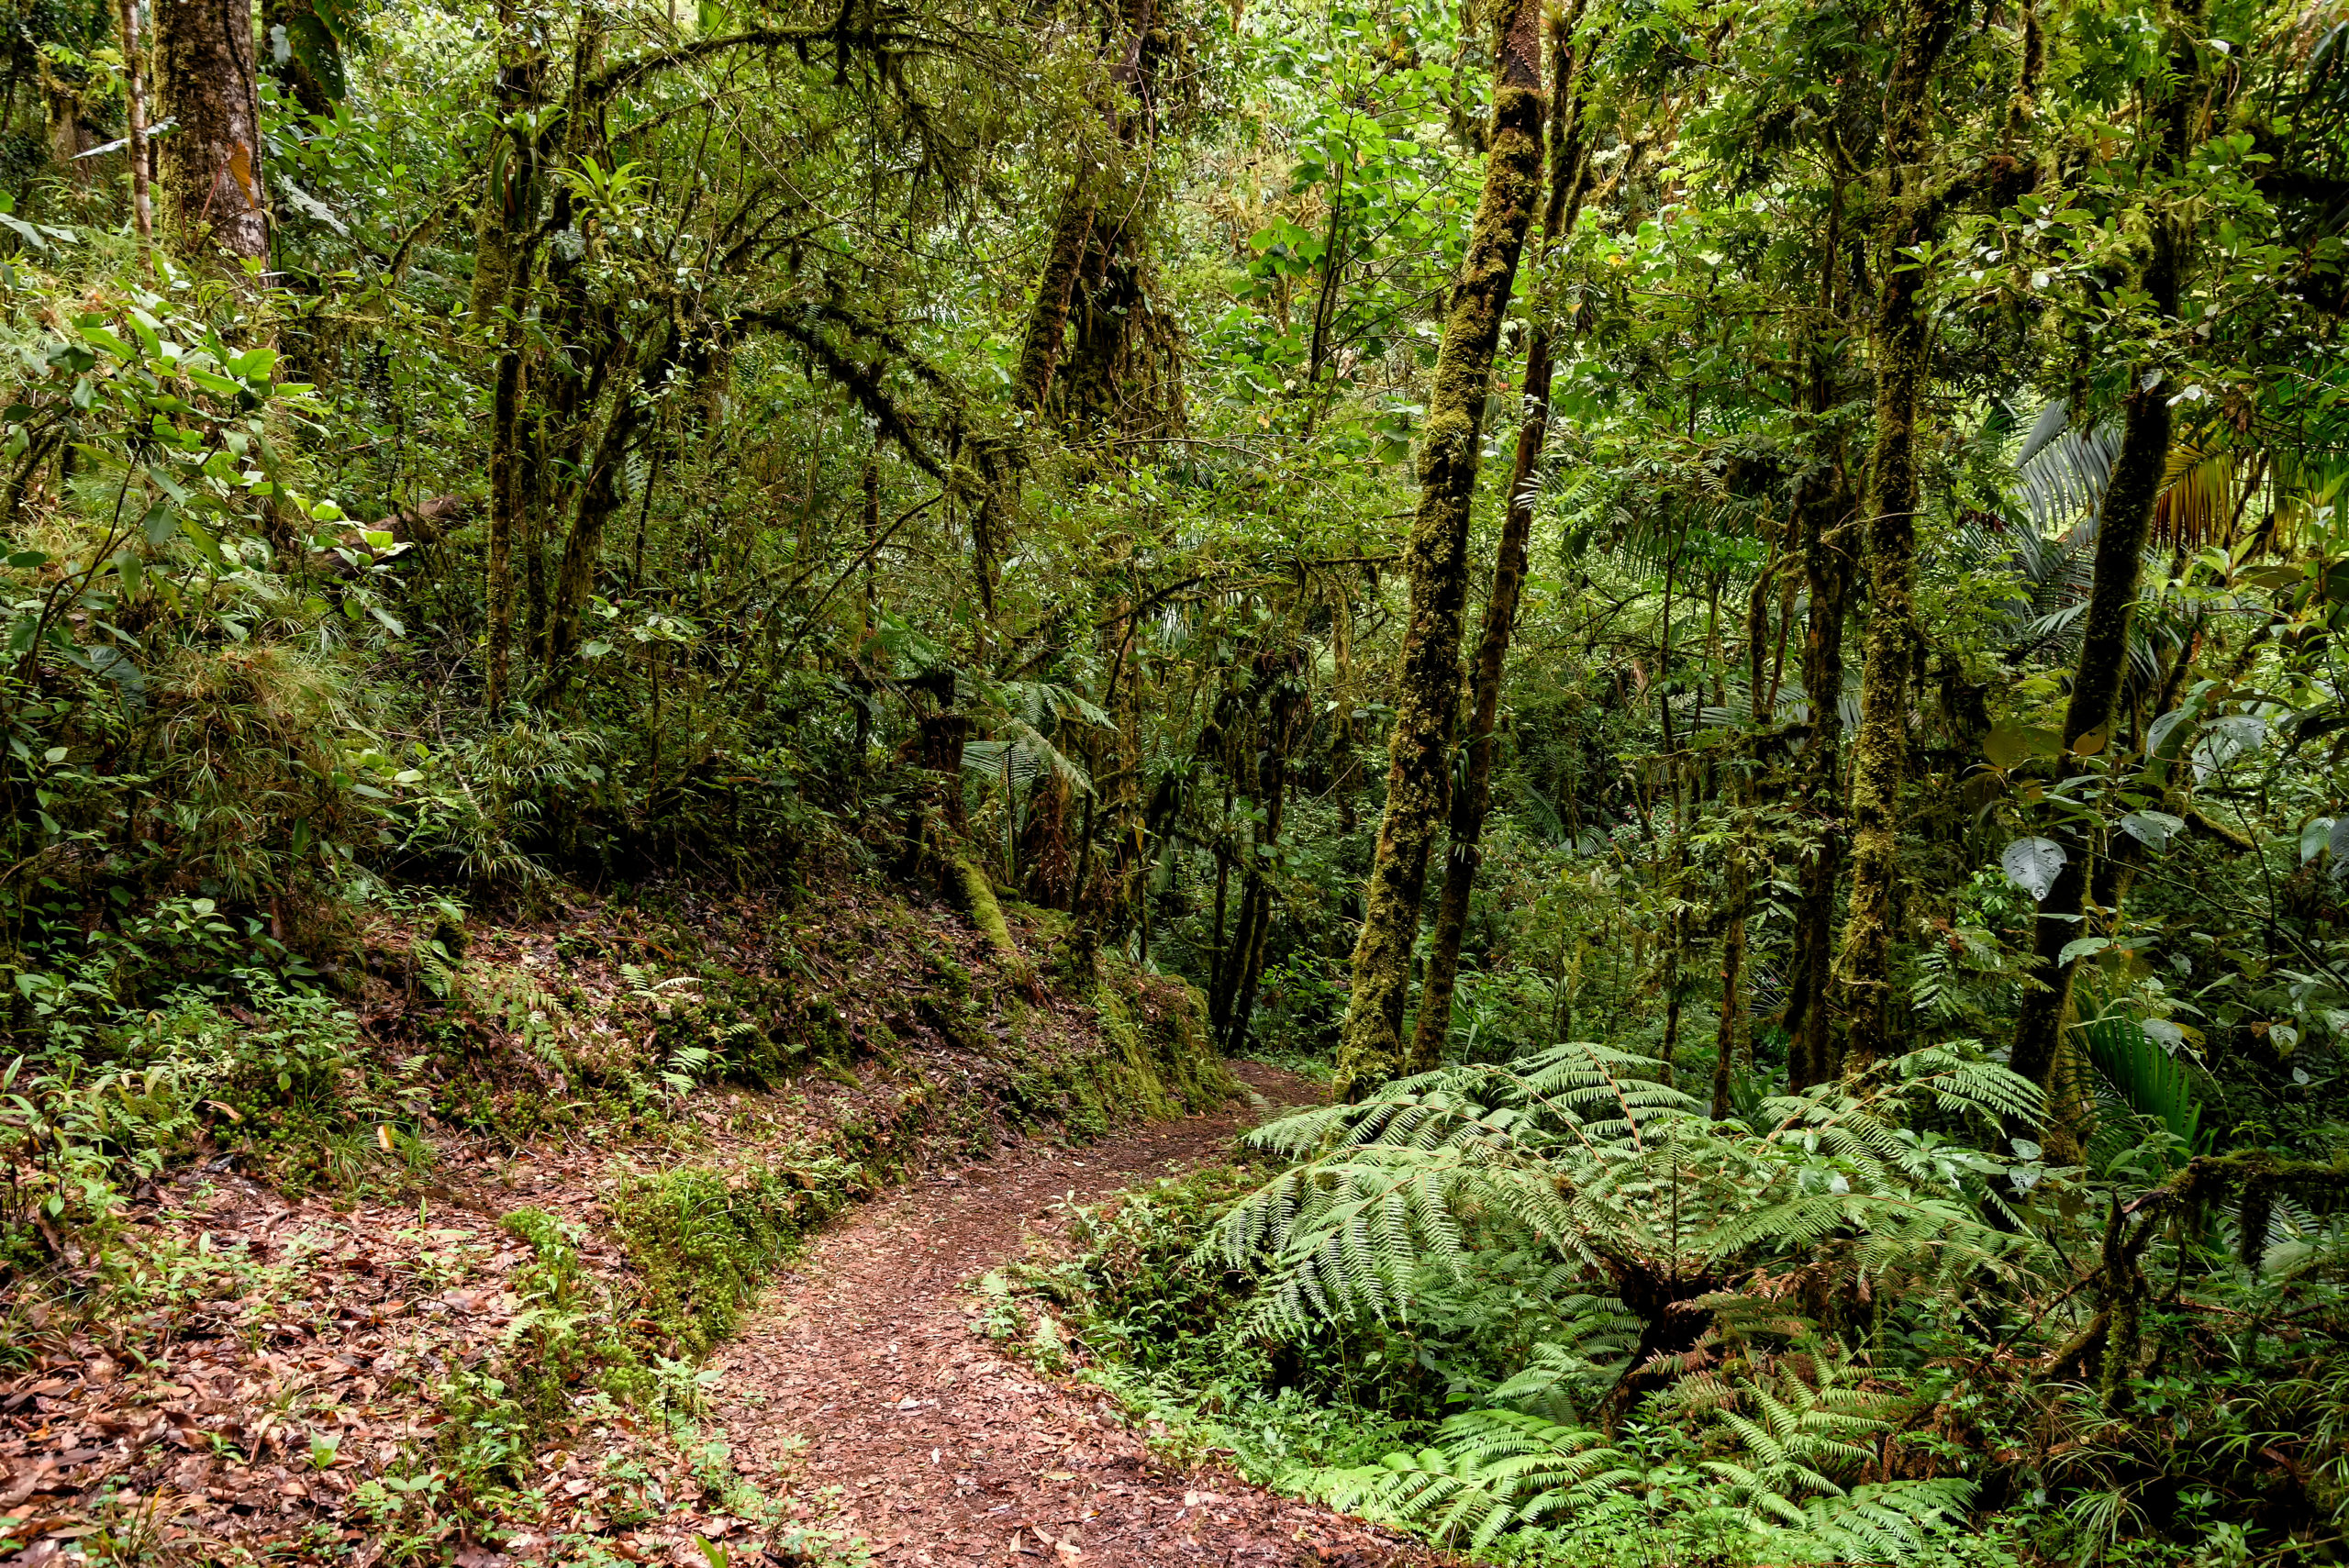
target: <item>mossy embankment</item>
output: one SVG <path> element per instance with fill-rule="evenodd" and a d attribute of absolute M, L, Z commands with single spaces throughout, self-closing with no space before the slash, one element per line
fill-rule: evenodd
<path fill-rule="evenodd" d="M 936 1162 L 978 1157 L 1021 1135 L 1088 1141 L 1122 1124 L 1204 1110 L 1238 1092 L 1209 1041 L 1197 993 L 1183 982 L 1139 971 L 1116 955 L 1080 954 L 1066 914 L 996 900 L 989 889 L 980 917 L 898 894 L 856 890 L 780 909 L 751 899 L 677 893 L 566 907 L 539 924 L 498 929 L 473 941 L 443 993 L 408 999 L 400 1026 L 438 1055 L 436 1118 L 469 1139 L 513 1146 L 586 1133 L 614 1148 L 609 1174 L 569 1220 L 614 1239 L 633 1281 L 632 1332 L 661 1355 L 701 1354 L 725 1338 L 771 1269 L 839 1210 Z"/>
<path fill-rule="evenodd" d="M 257 1114 L 266 1095 L 177 1118 L 149 1180 L 114 1201 L 106 1239 L 20 1278 L 3 1397 L 23 1392 L 39 1428 L 0 1437 L 9 1461 L 46 1462 L 41 1518 L 66 1508 L 108 1530 L 135 1529 L 142 1499 L 173 1499 L 163 1545 L 209 1562 L 328 1561 L 356 1533 L 429 1562 L 465 1540 L 552 1547 L 561 1561 L 618 1562 L 729 1528 L 821 1560 L 821 1545 L 711 1448 L 701 1429 L 702 1364 L 772 1275 L 831 1216 L 933 1164 L 977 1157 L 1022 1136 L 1087 1141 L 1122 1124 L 1207 1108 L 1234 1095 L 1189 986 L 1074 950 L 1065 917 L 1003 902 L 993 932 L 919 894 L 861 887 L 792 903 L 675 886 L 594 900 L 575 894 L 494 917 L 427 908 L 410 925 L 367 930 L 341 963 L 346 1006 L 316 1106 L 297 1118 Z M 223 1038 L 275 1039 L 229 1018 Z M 97 1433 L 131 1432 L 97 1460 Z"/>

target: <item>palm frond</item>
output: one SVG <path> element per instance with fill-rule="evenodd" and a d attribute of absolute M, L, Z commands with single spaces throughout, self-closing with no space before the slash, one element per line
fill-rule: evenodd
<path fill-rule="evenodd" d="M 2165 1127 L 2188 1154 L 2209 1152 L 2214 1142 L 2212 1133 L 2201 1126 L 2202 1106 L 2187 1069 L 2150 1037 L 2136 1018 L 2117 1014 L 2082 1025 L 2080 1033 L 2095 1070 L 2130 1110 Z"/>

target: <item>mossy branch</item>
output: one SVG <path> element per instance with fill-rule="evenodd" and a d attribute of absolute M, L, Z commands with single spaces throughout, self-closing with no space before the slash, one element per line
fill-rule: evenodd
<path fill-rule="evenodd" d="M 1041 990 L 1031 967 L 1010 932 L 994 889 L 985 873 L 965 856 L 949 856 L 946 864 L 951 894 L 974 927 L 987 940 L 996 956 L 1020 990 L 1033 1000 L 1041 1000 Z"/>

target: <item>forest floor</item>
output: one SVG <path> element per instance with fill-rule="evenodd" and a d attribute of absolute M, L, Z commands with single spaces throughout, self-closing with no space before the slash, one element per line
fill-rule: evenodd
<path fill-rule="evenodd" d="M 1037 1140 L 927 1179 L 863 1207 L 813 1247 L 711 1363 L 719 1373 L 712 1424 L 723 1428 L 738 1471 L 774 1494 L 792 1493 L 816 1525 L 865 1541 L 874 1562 L 924 1568 L 1033 1563 L 1130 1568 L 1174 1563 L 1378 1566 L 1425 1560 L 1421 1551 L 1345 1518 L 1257 1489 L 1225 1470 L 1164 1463 L 1097 1390 L 1047 1380 L 982 1337 L 968 1283 L 990 1267 L 1018 1259 L 1066 1211 L 1159 1176 L 1183 1173 L 1222 1156 L 1237 1133 L 1271 1113 L 1319 1097 L 1313 1084 L 1274 1067 L 1239 1062 L 1230 1067 L 1252 1092 L 1246 1106 L 1115 1133 L 1094 1145 L 1062 1149 Z"/>
<path fill-rule="evenodd" d="M 1178 986 L 1132 980 L 1085 996 L 1025 991 L 962 918 L 930 901 L 850 891 L 785 912 L 748 901 L 712 906 L 689 891 L 645 908 L 580 903 L 476 933 L 445 998 L 387 962 L 361 1002 L 361 1030 L 406 1081 L 431 1079 L 466 1119 L 425 1118 L 414 1158 L 383 1154 L 365 1130 L 342 1137 L 357 1173 L 328 1171 L 314 1122 L 228 1124 L 116 1198 L 105 1225 L 61 1246 L 50 1293 L 0 1302 L 0 1568 L 104 1561 L 197 1565 L 588 1564 L 827 1562 L 899 1563 L 1392 1562 L 1390 1543 L 1333 1516 L 1153 1459 L 1108 1401 L 1000 1354 L 970 1319 L 969 1281 L 1020 1256 L 1035 1221 L 1221 1157 L 1252 1119 L 1316 1094 L 1301 1078 L 1241 1062 L 1253 1108 L 1230 1104 Z M 721 1081 L 630 1112 L 608 1065 L 636 1036 L 735 1040 L 747 1021 L 789 1076 L 770 1089 Z M 796 1257 L 751 1314 L 736 1319 L 737 1290 Z M 1047 951 L 1044 924 L 1015 908 L 1012 929 Z M 1189 1098 L 1208 1113 L 1148 1123 Z"/>

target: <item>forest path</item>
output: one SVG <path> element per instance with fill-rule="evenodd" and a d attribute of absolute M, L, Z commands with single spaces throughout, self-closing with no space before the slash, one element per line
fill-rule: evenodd
<path fill-rule="evenodd" d="M 1227 1471 L 1179 1471 L 1154 1458 L 1098 1390 L 1059 1385 L 1003 1353 L 974 1329 L 966 1281 L 1021 1254 L 1026 1229 L 1047 1223 L 1056 1204 L 1094 1202 L 1143 1181 L 1196 1168 L 1221 1156 L 1236 1134 L 1276 1110 L 1319 1097 L 1307 1080 L 1258 1063 L 1229 1064 L 1254 1094 L 1248 1105 L 1116 1134 L 1089 1147 L 1063 1150 L 1030 1142 L 875 1201 L 814 1247 L 713 1364 L 722 1373 L 713 1403 L 740 1472 L 775 1493 L 787 1487 L 807 1503 L 812 1521 L 865 1539 L 874 1562 L 895 1568 L 971 1568 L 974 1564 L 1153 1568 L 1169 1563 L 1377 1566 L 1422 1559 L 1416 1549 L 1353 1520 L 1254 1488 Z"/>

